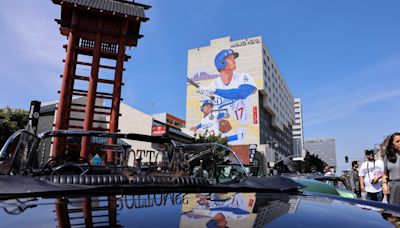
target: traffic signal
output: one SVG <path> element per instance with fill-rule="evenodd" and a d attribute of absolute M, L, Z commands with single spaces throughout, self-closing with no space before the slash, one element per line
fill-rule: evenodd
<path fill-rule="evenodd" d="M 345 163 L 348 163 L 348 156 L 345 156 Z"/>

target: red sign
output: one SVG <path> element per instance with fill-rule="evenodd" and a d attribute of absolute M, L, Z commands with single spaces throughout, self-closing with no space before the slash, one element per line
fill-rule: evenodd
<path fill-rule="evenodd" d="M 253 124 L 257 124 L 258 122 L 258 116 L 257 107 L 255 106 L 253 106 Z"/>
<path fill-rule="evenodd" d="M 249 199 L 249 202 L 248 207 L 253 207 L 254 203 L 254 199 Z"/>
<path fill-rule="evenodd" d="M 155 136 L 162 136 L 166 134 L 166 126 L 153 126 L 152 129 L 152 135 Z"/>

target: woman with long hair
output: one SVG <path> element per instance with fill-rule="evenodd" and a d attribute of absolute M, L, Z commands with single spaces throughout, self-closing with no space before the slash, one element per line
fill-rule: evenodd
<path fill-rule="evenodd" d="M 388 196 L 388 203 L 393 204 L 400 205 L 400 132 L 396 132 L 390 136 L 388 144 L 386 148 L 386 151 L 384 159 L 384 172 L 382 184 L 383 184 L 383 193 Z"/>

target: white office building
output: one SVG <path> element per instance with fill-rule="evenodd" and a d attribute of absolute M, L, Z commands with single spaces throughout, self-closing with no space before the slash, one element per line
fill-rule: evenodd
<path fill-rule="evenodd" d="M 312 139 L 305 139 L 305 143 L 304 145 L 305 149 L 309 151 L 311 154 L 318 155 L 319 158 L 325 162 L 330 166 L 335 167 L 337 166 L 336 151 L 336 142 L 335 138 L 316 138 Z"/>
<path fill-rule="evenodd" d="M 295 98 L 294 101 L 294 107 L 295 121 L 293 125 L 293 141 L 294 157 L 300 158 L 304 158 L 305 154 L 304 145 L 304 136 L 303 125 L 302 110 L 302 106 L 301 99 L 299 98 Z"/>

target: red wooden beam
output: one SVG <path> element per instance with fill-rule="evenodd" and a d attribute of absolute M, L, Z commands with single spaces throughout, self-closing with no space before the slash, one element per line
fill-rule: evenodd
<path fill-rule="evenodd" d="M 75 35 L 73 29 L 68 35 L 68 45 L 65 63 L 64 68 L 62 84 L 60 94 L 56 119 L 55 126 L 55 130 L 67 129 L 67 127 L 69 116 L 69 105 L 71 102 L 72 97 L 71 90 L 71 86 L 73 85 L 73 81 L 72 70 L 74 69 L 76 57 L 75 48 L 78 39 Z M 52 150 L 52 157 L 55 157 L 64 153 L 66 143 L 65 138 L 55 137 L 54 140 L 54 146 Z M 78 19 L 76 14 L 77 13 L 73 12 L 72 17 L 72 25 L 76 24 Z"/>
<path fill-rule="evenodd" d="M 89 87 L 87 97 L 86 109 L 85 114 L 85 119 L 83 125 L 83 130 L 91 130 L 93 126 L 94 108 L 96 100 L 97 80 L 99 72 L 100 64 L 100 54 L 102 38 L 102 34 L 99 32 L 97 32 L 95 41 L 94 45 L 94 50 L 91 67 L 91 74 L 89 82 Z M 81 157 L 88 158 L 89 154 L 89 150 L 88 152 L 90 141 L 90 137 L 83 136 L 82 139 L 82 144 L 80 154 Z M 103 20 L 104 19 L 100 18 L 97 23 L 97 27 L 102 29 L 103 24 Z"/>
<path fill-rule="evenodd" d="M 126 20 L 121 29 L 121 33 L 120 40 L 118 46 L 119 46 L 118 51 L 118 57 L 116 65 L 115 83 L 114 85 L 113 94 L 114 94 L 112 102 L 112 107 L 110 119 L 110 132 L 118 132 L 118 127 L 119 113 L 121 97 L 122 81 L 123 68 L 124 62 L 125 46 L 126 42 L 125 38 L 128 28 L 128 23 Z M 115 163 L 115 154 L 109 150 L 107 153 L 107 163 Z M 116 139 L 111 138 L 107 139 L 109 144 L 116 144 Z"/>

